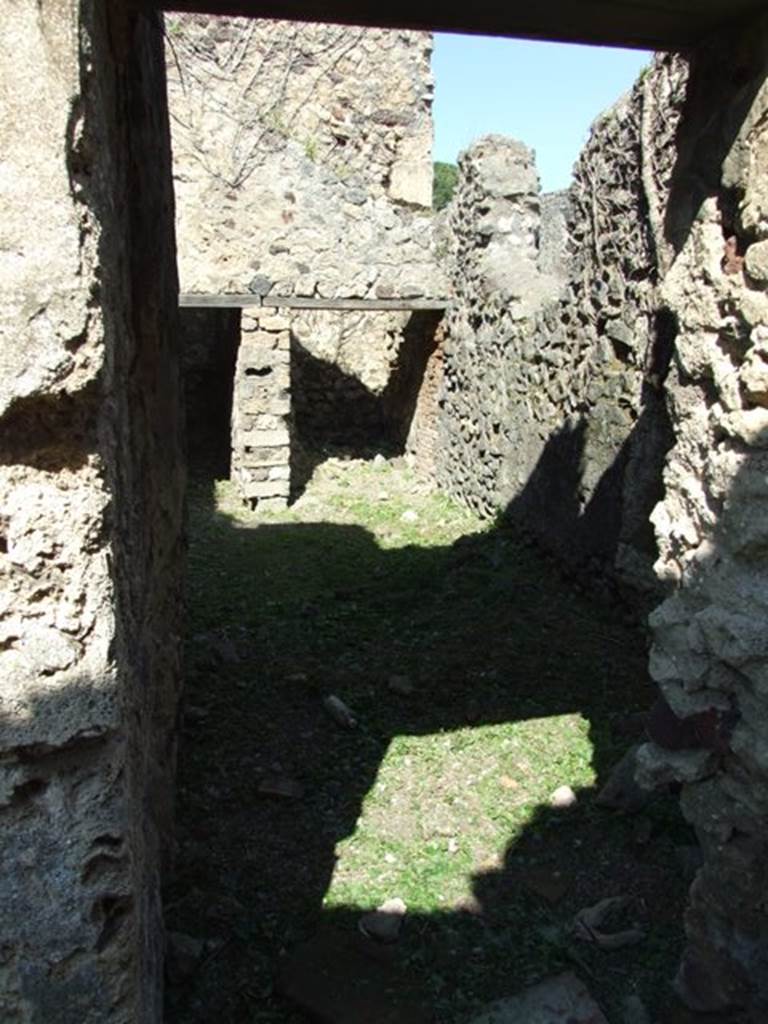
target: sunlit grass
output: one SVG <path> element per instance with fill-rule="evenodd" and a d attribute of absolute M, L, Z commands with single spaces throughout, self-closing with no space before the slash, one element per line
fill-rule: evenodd
<path fill-rule="evenodd" d="M 415 910 L 425 913 L 443 910 L 471 896 L 473 876 L 503 863 L 506 850 L 522 838 L 537 810 L 565 780 L 576 790 L 593 786 L 592 748 L 587 723 L 578 715 L 565 715 L 492 726 L 467 728 L 436 735 L 395 737 L 388 750 L 374 786 L 366 798 L 355 834 L 337 846 L 338 863 L 326 901 L 326 906 L 373 905 L 397 894 Z"/>
<path fill-rule="evenodd" d="M 551 973 L 588 961 L 591 983 L 607 1006 L 620 1007 L 625 992 L 636 989 L 660 1005 L 680 940 L 682 887 L 675 875 L 676 811 L 673 803 L 653 806 L 653 847 L 638 851 L 633 845 L 633 819 L 608 815 L 593 804 L 596 782 L 627 747 L 612 723 L 650 703 L 643 636 L 611 608 L 575 591 L 509 521 L 488 524 L 425 484 L 403 464 L 329 461 L 319 466 L 306 494 L 283 514 L 263 514 L 246 509 L 230 482 L 201 483 L 190 492 L 189 533 L 187 699 L 198 712 L 192 743 L 182 746 L 179 819 L 189 830 L 179 858 L 178 898 L 188 900 L 171 926 L 196 933 L 212 902 L 237 937 L 205 976 L 208 1009 L 228 1001 L 230 1019 L 250 1019 L 232 1010 L 257 973 L 264 992 L 283 952 L 330 920 L 334 928 L 356 929 L 359 914 L 397 896 L 409 907 L 398 956 L 429 984 L 440 1024 L 464 1024 L 473 1008 Z M 579 908 L 631 888 L 654 906 L 656 918 L 640 963 L 634 950 L 610 955 L 574 947 L 569 925 Z M 302 785 L 304 797 L 288 803 L 266 803 L 258 794 L 259 779 L 272 772 L 285 773 Z M 568 891 L 553 905 L 529 888 L 529 873 L 538 869 L 568 875 Z M 324 711 L 322 698 L 331 692 L 348 704 L 359 722 L 356 730 L 341 729 Z M 550 795 L 563 784 L 573 788 L 578 801 L 571 810 L 553 810 Z M 211 653 L 212 638 L 234 642 L 239 657 L 229 663 Z M 273 1020 L 299 1020 L 276 996 Z M 409 680 L 410 693 L 391 689 L 394 675 Z M 202 1024 L 181 1014 L 172 1024 Z"/>

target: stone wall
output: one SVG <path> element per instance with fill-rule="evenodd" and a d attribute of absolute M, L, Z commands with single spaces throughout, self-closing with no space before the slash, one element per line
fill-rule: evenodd
<path fill-rule="evenodd" d="M 620 576 L 636 588 L 655 588 L 652 566 L 656 551 L 648 516 L 661 494 L 662 459 L 672 441 L 662 392 L 671 339 L 668 319 L 660 315 L 656 292 L 658 274 L 653 227 L 645 213 L 668 181 L 675 158 L 674 140 L 684 94 L 686 66 L 677 58 L 663 58 L 629 94 L 595 123 L 589 141 L 576 166 L 570 194 L 546 200 L 544 223 L 533 156 L 523 145 L 496 136 L 481 140 L 460 157 L 460 183 L 449 213 L 453 273 L 457 302 L 448 319 L 445 352 L 444 414 L 438 478 L 453 494 L 485 513 L 508 510 L 567 562 Z"/>
<path fill-rule="evenodd" d="M 159 894 L 161 865 L 168 856 L 177 687 L 181 488 L 171 181 L 160 24 L 155 16 L 118 15 L 111 4 L 87 1 L 52 5 L 2 0 L 6 50 L 0 71 L 3 211 L 0 408 L 0 676 L 3 681 L 0 703 L 0 905 L 0 1017 L 4 1022 L 158 1022 L 161 1017 L 162 925 Z"/>
<path fill-rule="evenodd" d="M 333 445 L 364 453 L 374 449 L 402 452 L 409 431 L 429 352 L 434 345 L 436 314 L 429 312 L 349 311 L 337 313 L 296 312 L 291 321 L 292 341 L 292 386 L 296 439 L 307 449 Z"/>
<path fill-rule="evenodd" d="M 444 377 L 444 327 L 441 319 L 434 326 L 425 354 L 426 361 L 418 383 L 418 388 L 405 442 L 406 459 L 424 479 L 431 480 L 435 479 L 439 455 L 441 410 L 440 403 Z"/>
<path fill-rule="evenodd" d="M 167 16 L 167 54 L 177 202 L 181 289 L 185 292 L 229 292 L 330 297 L 411 297 L 439 294 L 445 283 L 437 276 L 432 255 L 429 209 L 431 202 L 432 83 L 429 65 L 430 34 L 187 15 Z"/>
<path fill-rule="evenodd" d="M 507 508 L 568 562 L 576 555 L 591 571 L 610 570 L 635 586 L 660 586 L 667 596 L 649 619 L 654 637 L 649 671 L 662 693 L 649 719 L 650 742 L 640 750 L 638 776 L 646 785 L 682 784 L 682 810 L 696 830 L 706 860 L 693 885 L 686 920 L 688 942 L 677 980 L 678 991 L 692 1008 L 705 1011 L 747 1009 L 757 1021 L 768 1012 L 768 756 L 765 733 L 768 692 L 768 489 L 768 176 L 768 19 L 698 51 L 689 67 L 678 57 L 657 58 L 629 95 L 597 122 L 575 172 L 568 217 L 569 255 L 564 285 L 537 251 L 538 197 L 530 155 L 518 143 L 488 138 L 463 155 L 461 184 L 451 214 L 457 304 L 448 321 L 440 481 L 467 502 L 487 512 Z"/>
<path fill-rule="evenodd" d="M 662 692 L 647 757 L 683 784 L 682 808 L 701 840 L 707 859 L 693 886 L 686 924 L 689 942 L 677 984 L 689 1005 L 705 1011 L 748 1006 L 757 1021 L 768 1014 L 768 753 L 765 725 L 768 713 L 768 217 L 768 20 L 699 52 L 694 59 L 674 178 L 663 220 L 667 263 L 659 301 L 671 311 L 679 327 L 666 391 L 676 439 L 664 469 L 664 498 L 652 513 L 660 551 L 655 570 L 674 591 L 650 618 L 654 638 L 650 668 Z"/>
<path fill-rule="evenodd" d="M 422 33 L 175 15 L 168 17 L 166 40 L 178 212 L 179 264 L 183 291 L 334 298 L 415 299 L 445 296 L 449 284 L 437 266 L 431 216 L 431 36 Z M 391 444 L 395 413 L 392 397 L 402 389 L 402 367 L 411 362 L 408 312 L 338 312 L 306 310 L 292 314 L 292 388 L 298 439 L 317 449 L 326 444 Z"/>

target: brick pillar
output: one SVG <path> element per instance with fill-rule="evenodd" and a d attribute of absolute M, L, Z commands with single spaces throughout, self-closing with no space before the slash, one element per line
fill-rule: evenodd
<path fill-rule="evenodd" d="M 241 342 L 236 366 L 232 418 L 232 478 L 237 484 L 245 503 L 262 511 L 278 511 L 287 508 L 290 489 L 290 335 L 288 318 L 274 313 L 243 311 L 241 328 Z"/>

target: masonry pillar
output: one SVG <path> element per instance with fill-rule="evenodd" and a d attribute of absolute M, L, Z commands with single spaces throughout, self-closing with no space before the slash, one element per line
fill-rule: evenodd
<path fill-rule="evenodd" d="M 232 476 L 245 502 L 262 511 L 278 511 L 287 507 L 290 491 L 290 335 L 288 318 L 271 312 L 253 313 L 244 309 L 242 320 L 242 333 L 236 368 L 232 420 Z"/>

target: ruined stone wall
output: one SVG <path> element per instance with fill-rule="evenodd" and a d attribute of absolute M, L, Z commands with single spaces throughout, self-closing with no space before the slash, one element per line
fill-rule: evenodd
<path fill-rule="evenodd" d="M 161 1020 L 162 926 L 159 897 L 161 864 L 168 854 L 178 666 L 178 588 L 181 491 L 174 336 L 176 280 L 173 258 L 173 219 L 160 24 L 154 16 L 119 16 L 104 2 L 45 4 L 3 1 L 0 9 L 6 29 L 6 52 L 0 70 L 3 209 L 0 422 L 0 679 L 0 887 L 0 1017 L 3 1021 L 116 1022 Z"/>
<path fill-rule="evenodd" d="M 429 65 L 430 34 L 173 14 L 167 21 L 167 53 L 178 215 L 179 261 L 182 292 L 226 292 L 333 297 L 411 297 L 437 293 L 427 212 L 431 202 L 432 83 Z"/>
<path fill-rule="evenodd" d="M 434 315 L 396 311 L 323 313 L 295 311 L 291 319 L 292 343 L 292 382 L 295 419 L 299 437 L 307 446 L 316 441 L 356 448 L 377 447 L 395 449 L 402 446 L 412 411 L 411 396 L 404 393 L 411 386 L 418 388 L 424 366 L 418 355 L 430 343 L 434 328 Z"/>
<path fill-rule="evenodd" d="M 428 480 L 435 480 L 439 454 L 441 412 L 440 401 L 444 376 L 444 356 L 443 352 L 444 330 L 442 321 L 436 324 L 431 338 L 426 360 L 408 429 L 405 446 L 407 460 L 419 475 Z"/>
<path fill-rule="evenodd" d="M 462 158 L 463 178 L 452 214 L 458 303 L 450 318 L 446 360 L 443 483 L 484 511 L 507 506 L 567 560 L 570 549 L 643 585 L 651 565 L 667 596 L 650 618 L 654 638 L 649 669 L 662 694 L 649 719 L 650 742 L 640 750 L 638 777 L 646 785 L 682 784 L 682 809 L 700 839 L 705 863 L 694 882 L 686 918 L 687 946 L 676 984 L 687 1004 L 703 1012 L 746 1008 L 756 1021 L 768 1013 L 768 748 L 765 737 L 768 685 L 768 489 L 768 174 L 768 20 L 698 51 L 689 70 L 679 57 L 658 58 L 627 97 L 598 121 L 577 166 L 568 221 L 570 256 L 565 288 L 543 278 L 536 264 L 536 192 L 529 155 L 517 144 L 487 139 Z"/>
<path fill-rule="evenodd" d="M 686 923 L 688 944 L 677 986 L 691 1006 L 706 1011 L 749 1006 L 756 1021 L 768 1014 L 768 753 L 765 725 L 768 713 L 768 222 L 768 19 L 759 24 L 699 52 L 694 60 L 673 185 L 663 217 L 666 267 L 659 299 L 675 316 L 679 329 L 666 390 L 676 439 L 664 469 L 664 496 L 652 515 L 660 549 L 656 570 L 674 591 L 650 618 L 654 638 L 650 668 L 664 696 L 646 755 L 668 777 L 683 781 L 682 807 L 704 847 L 705 865 L 694 883 Z"/>
<path fill-rule="evenodd" d="M 460 157 L 460 183 L 449 213 L 453 274 L 457 300 L 447 322 L 443 432 L 438 478 L 452 493 L 487 514 L 508 509 L 566 561 L 620 574 L 636 587 L 653 588 L 654 541 L 648 518 L 659 496 L 664 453 L 671 442 L 662 388 L 670 337 L 667 323 L 658 313 L 654 228 L 645 214 L 668 182 L 675 156 L 674 139 L 684 94 L 685 67 L 678 58 L 660 58 L 637 87 L 595 123 L 590 139 L 577 164 L 568 198 L 549 199 L 543 225 L 533 155 L 521 144 L 497 137 L 483 139 Z M 563 219 L 567 224 L 567 255 L 563 257 Z"/>
<path fill-rule="evenodd" d="M 431 213 L 431 37 L 424 33 L 177 15 L 168 17 L 166 43 L 173 127 L 174 171 L 178 204 L 179 264 L 183 291 L 335 298 L 414 299 L 444 295 L 449 287 L 435 260 Z M 408 313 L 306 311 L 292 315 L 292 391 L 300 437 L 307 441 L 355 444 L 386 432 L 382 410 L 407 337 Z"/>

